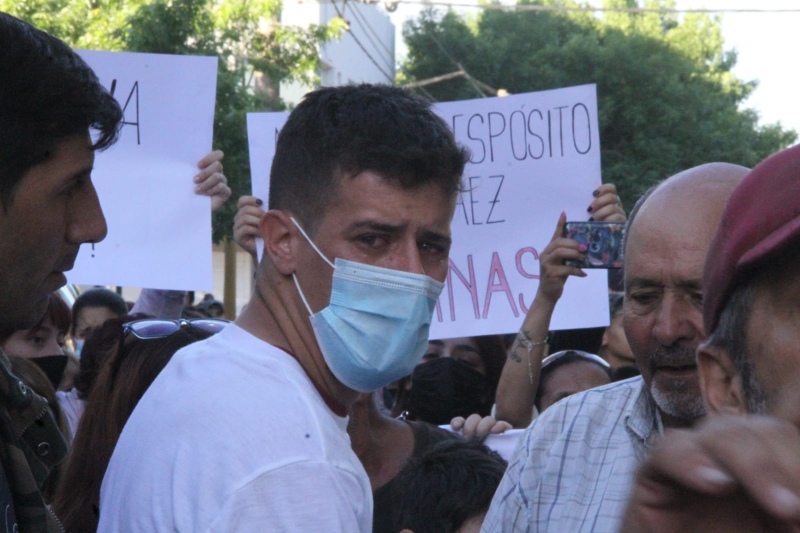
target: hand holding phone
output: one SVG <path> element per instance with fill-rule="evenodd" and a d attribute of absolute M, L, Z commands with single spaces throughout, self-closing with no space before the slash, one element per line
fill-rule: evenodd
<path fill-rule="evenodd" d="M 566 264 L 582 268 L 601 268 L 606 269 L 623 267 L 623 249 L 622 245 L 625 224 L 621 222 L 608 222 L 588 221 L 586 222 L 566 222 L 564 229 L 564 236 L 575 240 L 585 246 L 585 261 L 566 260 Z"/>

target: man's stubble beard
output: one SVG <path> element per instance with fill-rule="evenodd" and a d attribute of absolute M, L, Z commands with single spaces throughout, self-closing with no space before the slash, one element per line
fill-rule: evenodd
<path fill-rule="evenodd" d="M 705 405 L 699 390 L 696 390 L 688 379 L 673 379 L 668 382 L 669 386 L 667 390 L 657 388 L 652 380 L 649 388 L 651 396 L 660 410 L 669 416 L 688 421 L 692 421 L 705 415 Z M 692 364 L 696 365 L 695 350 L 682 347 L 668 348 L 662 347 L 648 354 L 648 366 L 652 377 L 657 371 L 657 367 L 671 364 L 682 366 Z"/>

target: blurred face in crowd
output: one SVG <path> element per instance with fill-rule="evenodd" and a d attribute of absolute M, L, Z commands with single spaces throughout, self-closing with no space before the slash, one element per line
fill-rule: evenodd
<path fill-rule="evenodd" d="M 577 360 L 558 367 L 553 370 L 550 376 L 542 384 L 543 391 L 539 406 L 540 413 L 560 400 L 573 394 L 611 383 L 609 376 L 598 364 L 581 360 Z"/>
<path fill-rule="evenodd" d="M 65 272 L 72 268 L 81 243 L 98 242 L 105 237 L 107 228 L 91 178 L 94 159 L 89 132 L 70 136 L 55 146 L 54 152 L 46 161 L 31 168 L 24 176 L 14 191 L 12 199 L 7 209 L 0 208 L 0 287 L 4 295 L 0 302 L 0 326 L 6 329 L 23 329 L 32 327 L 44 314 L 49 294 L 66 283 Z"/>
<path fill-rule="evenodd" d="M 704 406 L 700 393 L 695 354 L 696 349 L 704 338 L 702 311 L 702 279 L 705 256 L 726 199 L 748 169 L 726 164 L 711 164 L 688 170 L 669 179 L 650 196 L 634 219 L 628 232 L 625 257 L 625 275 L 624 328 L 637 364 L 652 397 L 661 412 L 665 425 L 685 425 L 704 414 Z"/>
<path fill-rule="evenodd" d="M 429 341 L 427 350 L 420 363 L 426 362 L 441 358 L 451 358 L 461 362 L 472 368 L 481 374 L 486 375 L 487 369 L 479 350 L 477 343 L 472 339 L 468 337 L 450 338 L 449 339 Z"/>
<path fill-rule="evenodd" d="M 107 319 L 118 317 L 110 308 L 99 306 L 94 306 L 90 307 L 86 306 L 74 317 L 75 325 L 75 339 L 85 339 L 95 329 L 103 325 Z"/>
<path fill-rule="evenodd" d="M 625 333 L 623 325 L 623 316 L 621 311 L 612 317 L 611 323 L 604 333 L 602 338 L 602 342 L 599 353 L 610 365 L 613 370 L 622 366 L 628 366 L 635 365 L 636 363 Z"/>
<path fill-rule="evenodd" d="M 2 343 L 2 349 L 7 355 L 28 358 L 33 358 L 63 354 L 63 347 L 65 340 L 65 333 L 58 330 L 48 315 L 45 317 L 39 326 L 25 330 L 19 330 L 11 334 L 7 340 Z"/>

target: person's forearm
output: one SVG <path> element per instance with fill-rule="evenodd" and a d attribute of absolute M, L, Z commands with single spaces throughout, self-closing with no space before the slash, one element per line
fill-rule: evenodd
<path fill-rule="evenodd" d="M 527 427 L 531 422 L 533 406 L 538 385 L 542 359 L 547 347 L 545 342 L 555 304 L 537 294 L 527 315 L 508 353 L 498 386 L 495 399 L 496 405 L 496 418 L 510 423 L 515 428 Z"/>

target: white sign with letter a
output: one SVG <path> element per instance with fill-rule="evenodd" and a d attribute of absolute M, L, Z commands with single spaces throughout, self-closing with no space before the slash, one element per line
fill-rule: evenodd
<path fill-rule="evenodd" d="M 96 154 L 93 178 L 108 225 L 108 237 L 100 243 L 83 246 L 73 271 L 67 275 L 71 283 L 185 290 L 212 290 L 212 276 L 210 199 L 194 193 L 193 177 L 198 173 L 197 162 L 211 150 L 216 89 L 217 58 L 208 57 L 112 52 L 78 51 L 94 70 L 103 86 L 113 94 L 125 112 L 119 141 L 107 151 Z"/>

